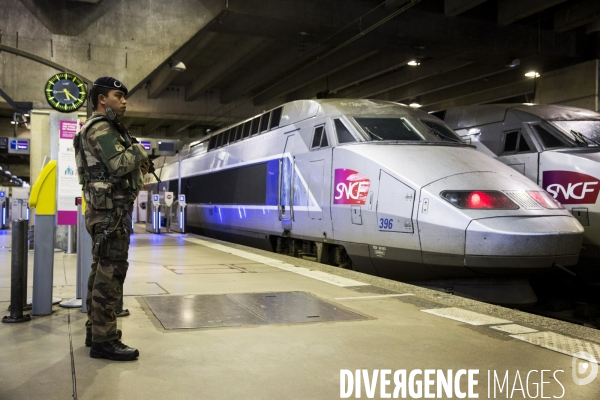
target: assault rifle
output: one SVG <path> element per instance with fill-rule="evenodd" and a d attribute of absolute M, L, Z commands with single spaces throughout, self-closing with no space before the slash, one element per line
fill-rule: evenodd
<path fill-rule="evenodd" d="M 139 141 L 134 137 L 131 134 L 128 130 L 118 119 L 114 111 L 110 108 L 106 108 L 106 115 L 108 119 L 113 125 L 123 136 L 125 140 L 127 148 L 132 144 L 139 144 Z M 161 182 L 160 178 L 156 175 L 155 171 L 155 167 L 153 161 L 148 157 L 149 167 L 148 172 L 153 174 L 159 184 Z"/>

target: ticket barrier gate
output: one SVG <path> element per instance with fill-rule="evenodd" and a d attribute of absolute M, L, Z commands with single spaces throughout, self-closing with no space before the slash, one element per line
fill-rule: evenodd
<path fill-rule="evenodd" d="M 179 195 L 177 200 L 171 210 L 170 226 L 170 230 L 174 232 L 185 233 L 186 219 L 185 221 L 186 195 Z"/>
<path fill-rule="evenodd" d="M 147 207 L 146 230 L 147 232 L 156 233 L 160 233 L 160 218 L 161 220 L 160 210 L 159 195 L 151 193 L 151 202 Z"/>
<path fill-rule="evenodd" d="M 11 215 L 12 220 L 17 220 L 22 219 L 29 220 L 29 205 L 27 199 L 21 199 L 13 198 L 11 202 Z"/>
<path fill-rule="evenodd" d="M 171 208 L 173 204 L 173 192 L 163 192 L 159 194 L 152 194 L 152 206 L 150 210 L 151 213 L 146 223 L 146 231 L 153 233 L 163 233 L 169 231 L 170 224 Z"/>
<path fill-rule="evenodd" d="M 6 191 L 0 191 L 0 229 L 7 229 L 9 226 L 9 200 L 8 195 Z"/>

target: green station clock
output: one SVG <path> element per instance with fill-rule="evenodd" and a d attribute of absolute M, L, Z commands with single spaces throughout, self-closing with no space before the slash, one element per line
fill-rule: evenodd
<path fill-rule="evenodd" d="M 45 95 L 50 106 L 58 111 L 67 113 L 76 111 L 82 106 L 87 96 L 87 92 L 85 84 L 80 78 L 73 74 L 69 73 L 58 73 L 51 77 L 47 82 L 45 88 Z"/>

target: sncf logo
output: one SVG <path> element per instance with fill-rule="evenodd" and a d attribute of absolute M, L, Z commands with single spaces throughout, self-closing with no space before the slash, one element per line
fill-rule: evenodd
<path fill-rule="evenodd" d="M 335 169 L 334 192 L 334 204 L 365 204 L 370 187 L 370 180 L 366 177 L 356 171 L 348 169 Z"/>
<path fill-rule="evenodd" d="M 580 173 L 567 171 L 545 171 L 543 174 L 543 181 L 544 189 L 552 195 L 557 200 L 563 204 L 595 204 L 597 200 L 600 189 L 600 180 L 592 176 Z"/>

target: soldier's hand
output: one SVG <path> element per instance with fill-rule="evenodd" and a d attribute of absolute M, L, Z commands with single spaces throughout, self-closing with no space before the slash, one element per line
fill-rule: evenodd
<path fill-rule="evenodd" d="M 141 163 L 140 169 L 143 175 L 147 174 L 148 170 L 150 166 L 150 165 L 148 161 L 147 161 L 142 164 Z"/>

